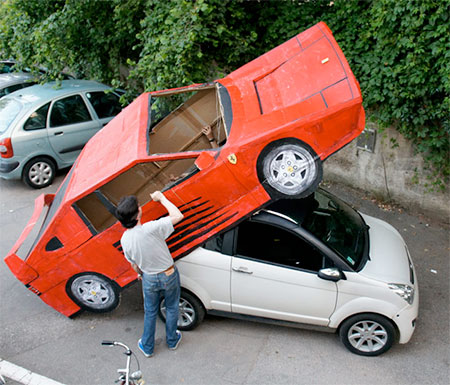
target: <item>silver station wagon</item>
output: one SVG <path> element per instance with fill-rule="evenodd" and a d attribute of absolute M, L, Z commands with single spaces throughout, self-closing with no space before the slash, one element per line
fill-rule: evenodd
<path fill-rule="evenodd" d="M 7 95 L 18 90 L 31 86 L 36 84 L 37 78 L 33 75 L 28 73 L 22 72 L 15 73 L 0 73 L 0 99 Z"/>
<path fill-rule="evenodd" d="M 120 112 L 122 108 L 119 102 L 119 94 L 115 92 L 107 92 L 111 87 L 92 81 L 80 80 L 63 80 L 59 89 L 54 82 L 43 85 L 35 85 L 12 93 L 0 99 L 0 178 L 7 179 L 22 179 L 25 183 L 34 188 L 42 188 L 51 184 L 58 169 L 62 169 L 72 165 L 88 140 Z"/>

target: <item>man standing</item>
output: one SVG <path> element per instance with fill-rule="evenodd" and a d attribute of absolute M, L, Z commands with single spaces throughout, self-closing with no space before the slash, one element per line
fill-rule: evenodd
<path fill-rule="evenodd" d="M 166 313 L 166 341 L 169 349 L 174 350 L 178 347 L 182 337 L 181 332 L 177 330 L 178 313 L 180 294 L 180 281 L 179 274 L 165 241 L 174 230 L 173 226 L 183 219 L 183 215 L 178 208 L 165 197 L 159 190 L 150 195 L 155 202 L 160 202 L 167 210 L 170 215 L 154 221 L 141 223 L 142 209 L 138 204 L 136 196 L 126 196 L 120 200 L 116 211 L 117 217 L 123 226 L 127 229 L 122 236 L 121 243 L 126 259 L 131 263 L 132 267 L 138 274 L 138 278 L 142 280 L 145 313 L 144 322 L 144 330 L 141 338 L 138 342 L 138 347 L 146 357 L 151 357 L 154 351 L 155 329 L 159 303 L 161 295 L 165 297 Z"/>

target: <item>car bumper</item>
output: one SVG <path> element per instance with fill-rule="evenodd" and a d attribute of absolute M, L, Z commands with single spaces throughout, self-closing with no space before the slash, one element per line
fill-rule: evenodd
<path fill-rule="evenodd" d="M 397 326 L 399 331 L 399 344 L 406 344 L 411 338 L 415 329 L 419 306 L 419 293 L 417 285 L 415 291 L 415 295 L 414 299 L 413 304 L 406 307 L 401 310 L 393 319 Z"/>
<path fill-rule="evenodd" d="M 2 159 L 0 159 L 0 177 L 6 179 L 19 179 L 21 178 L 20 163 L 17 161 L 13 161 Z"/>

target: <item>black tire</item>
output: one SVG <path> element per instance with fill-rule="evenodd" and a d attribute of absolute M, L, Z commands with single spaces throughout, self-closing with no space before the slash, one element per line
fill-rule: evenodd
<path fill-rule="evenodd" d="M 178 329 L 183 331 L 187 331 L 195 329 L 203 320 L 205 315 L 205 310 L 200 300 L 193 295 L 187 292 L 182 290 L 180 296 L 179 312 Z M 165 314 L 165 303 L 163 298 L 160 303 L 158 314 L 162 321 L 165 322 L 166 319 Z"/>
<path fill-rule="evenodd" d="M 300 140 L 293 138 L 285 138 L 273 142 L 267 145 L 258 157 L 257 166 L 258 177 L 261 183 L 272 199 L 284 198 L 289 198 L 294 199 L 307 197 L 316 190 L 323 177 L 322 161 L 310 146 Z"/>
<path fill-rule="evenodd" d="M 29 161 L 25 166 L 23 170 L 22 178 L 25 183 L 29 186 L 33 188 L 38 189 L 46 187 L 50 185 L 53 181 L 55 177 L 56 171 L 56 167 L 54 161 L 48 158 L 44 157 L 38 157 Z"/>
<path fill-rule="evenodd" d="M 109 312 L 115 309 L 119 305 L 120 299 L 120 289 L 118 285 L 105 276 L 95 273 L 83 273 L 73 276 L 67 283 L 66 290 L 70 298 L 83 309 L 86 310 L 97 313 Z"/>
<path fill-rule="evenodd" d="M 341 326 L 339 332 L 340 338 L 344 345 L 353 353 L 364 356 L 377 356 L 389 350 L 396 338 L 396 331 L 391 321 L 380 315 L 367 313 L 356 315 L 344 321 Z"/>

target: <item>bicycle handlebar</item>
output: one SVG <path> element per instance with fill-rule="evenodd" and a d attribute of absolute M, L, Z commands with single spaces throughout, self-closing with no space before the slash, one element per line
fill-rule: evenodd
<path fill-rule="evenodd" d="M 113 342 L 115 341 L 103 340 L 101 344 L 103 345 L 112 346 L 116 343 Z"/>

